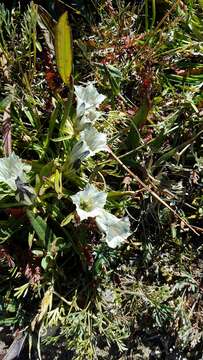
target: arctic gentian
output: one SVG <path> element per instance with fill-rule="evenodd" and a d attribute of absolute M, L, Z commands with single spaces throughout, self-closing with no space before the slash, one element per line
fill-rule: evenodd
<path fill-rule="evenodd" d="M 106 193 L 102 191 L 98 191 L 93 185 L 88 184 L 83 191 L 80 191 L 71 197 L 72 200 L 76 207 L 77 214 L 79 215 L 81 221 L 89 218 L 89 217 L 93 218 L 99 215 L 104 207 L 106 203 L 107 195 Z"/>
<path fill-rule="evenodd" d="M 115 216 L 104 210 L 99 213 L 99 214 L 96 218 L 96 222 L 98 227 L 100 231 L 105 233 L 106 236 L 105 239 L 109 247 L 114 248 L 121 246 L 125 241 L 131 234 L 130 229 L 130 222 L 128 217 L 125 217 L 120 219 Z"/>
<path fill-rule="evenodd" d="M 10 156 L 6 157 L 0 159 L 0 182 L 7 184 L 12 190 L 16 191 L 17 187 L 16 180 L 20 178 L 21 182 L 26 183 L 27 181 L 27 176 L 26 174 L 31 170 L 31 166 L 22 162 L 22 160 L 13 152 Z"/>
<path fill-rule="evenodd" d="M 93 125 L 98 120 L 101 115 L 101 112 L 98 111 L 93 108 L 90 109 L 85 111 L 82 117 L 77 118 L 76 127 L 77 130 L 80 131 L 84 130 L 84 129 L 88 128 Z"/>
<path fill-rule="evenodd" d="M 86 158 L 93 156 L 97 153 L 101 151 L 108 151 L 107 142 L 107 134 L 98 132 L 95 128 L 88 128 L 90 129 L 86 129 L 80 133 L 80 137 L 78 141 L 74 146 L 70 154 L 70 159 L 73 164 L 76 160 L 83 160 Z"/>
<path fill-rule="evenodd" d="M 98 93 L 97 88 L 96 90 L 95 86 L 91 83 L 84 87 L 82 86 L 75 86 L 75 91 L 77 103 L 77 110 L 76 108 L 77 117 L 81 117 L 85 112 L 85 111 L 90 109 L 93 108 L 97 108 L 103 101 L 107 97 L 103 95 Z"/>

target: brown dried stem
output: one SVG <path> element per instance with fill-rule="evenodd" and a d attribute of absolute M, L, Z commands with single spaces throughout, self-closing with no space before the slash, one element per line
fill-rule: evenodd
<path fill-rule="evenodd" d="M 110 148 L 110 152 L 114 159 L 127 171 L 129 175 L 133 178 L 148 192 L 157 200 L 163 205 L 169 209 L 174 215 L 179 220 L 197 235 L 199 235 L 199 234 L 196 230 L 203 232 L 203 229 L 194 227 L 191 225 L 183 218 L 169 205 L 162 199 L 161 200 L 160 196 L 156 193 L 147 185 L 136 175 L 115 155 L 111 149 Z"/>

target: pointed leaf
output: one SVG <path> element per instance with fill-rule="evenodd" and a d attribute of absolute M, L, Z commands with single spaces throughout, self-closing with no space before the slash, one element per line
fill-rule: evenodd
<path fill-rule="evenodd" d="M 42 246 L 43 246 L 47 243 L 48 244 L 52 241 L 54 236 L 53 232 L 48 226 L 44 219 L 40 216 L 36 216 L 29 210 L 27 210 L 27 214 L 31 224 L 36 233 L 37 234 Z"/>
<path fill-rule="evenodd" d="M 27 331 L 25 334 L 21 333 L 15 337 L 13 342 L 12 343 L 3 359 L 4 360 L 13 360 L 17 358 L 19 358 L 19 356 L 24 345 L 26 337 L 27 337 Z"/>
<path fill-rule="evenodd" d="M 139 144 L 139 133 L 138 128 L 146 121 L 150 108 L 149 103 L 147 99 L 144 99 L 139 109 L 135 115 L 132 119 L 132 121 L 130 129 L 127 140 L 127 143 L 129 147 L 134 148 Z"/>
<path fill-rule="evenodd" d="M 70 77 L 72 69 L 72 45 L 71 28 L 68 21 L 68 14 L 66 11 L 59 19 L 58 23 L 56 24 L 55 33 L 55 48 L 57 65 L 59 73 L 61 77 L 65 84 L 69 84 L 70 80 Z"/>

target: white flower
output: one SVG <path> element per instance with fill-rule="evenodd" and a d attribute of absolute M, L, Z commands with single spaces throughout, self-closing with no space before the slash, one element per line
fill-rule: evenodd
<path fill-rule="evenodd" d="M 94 124 L 98 119 L 101 115 L 101 112 L 98 111 L 93 108 L 90 109 L 85 111 L 82 117 L 78 118 L 76 122 L 76 127 L 78 131 L 81 131 L 90 126 Z"/>
<path fill-rule="evenodd" d="M 93 156 L 97 153 L 101 151 L 108 151 L 107 142 L 107 134 L 98 132 L 95 128 L 88 128 L 90 129 L 86 129 L 80 133 L 80 137 L 79 141 L 75 144 L 71 152 L 70 156 L 71 162 L 75 163 L 74 162 L 79 159 L 82 160 L 89 157 Z"/>
<path fill-rule="evenodd" d="M 105 192 L 99 191 L 92 185 L 88 184 L 83 191 L 80 191 L 71 197 L 72 200 L 76 207 L 77 214 L 79 215 L 81 221 L 89 218 L 90 217 L 94 218 L 94 217 L 98 216 L 104 207 L 106 203 L 107 195 Z"/>
<path fill-rule="evenodd" d="M 31 170 L 31 166 L 22 162 L 22 160 L 13 152 L 9 157 L 5 157 L 0 159 L 0 182 L 2 182 L 8 185 L 11 189 L 16 191 L 17 187 L 16 180 L 20 178 L 21 182 L 25 183 L 27 182 L 27 178 L 26 173 L 27 173 Z"/>
<path fill-rule="evenodd" d="M 91 108 L 95 108 L 99 106 L 104 100 L 107 97 L 99 93 L 92 83 L 91 83 L 86 86 L 87 87 L 80 86 L 76 86 L 74 87 L 77 101 L 77 107 L 76 111 L 77 113 L 77 117 L 81 117 L 85 112 L 85 111 L 90 109 Z"/>
<path fill-rule="evenodd" d="M 121 246 L 125 241 L 131 234 L 130 229 L 130 224 L 128 216 L 121 219 L 120 219 L 115 216 L 104 210 L 99 213 L 99 214 L 96 218 L 96 222 L 98 227 L 100 231 L 105 233 L 106 234 L 106 238 L 105 239 L 109 247 L 114 248 Z"/>

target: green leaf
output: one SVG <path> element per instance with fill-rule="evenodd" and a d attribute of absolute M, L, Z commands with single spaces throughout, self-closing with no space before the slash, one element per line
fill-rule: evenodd
<path fill-rule="evenodd" d="M 44 270 L 46 270 L 49 264 L 50 260 L 50 256 L 47 256 L 43 258 L 41 262 L 41 265 Z"/>
<path fill-rule="evenodd" d="M 35 217 L 33 213 L 29 210 L 27 210 L 27 214 L 33 228 L 38 236 L 39 240 L 41 240 L 41 241 L 44 246 L 47 241 L 48 243 L 52 240 L 53 236 L 53 233 L 51 229 L 50 230 L 46 222 L 39 215 Z"/>
<path fill-rule="evenodd" d="M 19 320 L 15 317 L 8 318 L 2 317 L 0 319 L 0 326 L 10 326 L 15 324 L 15 323 Z"/>
<path fill-rule="evenodd" d="M 61 223 L 61 225 L 62 227 L 70 223 L 74 218 L 74 212 L 70 213 L 67 217 L 65 217 Z"/>
<path fill-rule="evenodd" d="M 55 190 L 58 195 L 61 195 L 63 191 L 62 180 L 62 173 L 60 173 L 57 169 L 54 177 L 54 180 Z"/>
<path fill-rule="evenodd" d="M 35 127 L 35 123 L 32 115 L 30 111 L 26 109 L 24 109 L 24 112 L 30 122 L 33 127 Z"/>
<path fill-rule="evenodd" d="M 1 100 L 0 101 L 0 112 L 1 112 L 5 111 L 6 107 L 10 105 L 12 100 L 11 96 L 9 95 L 7 96 Z"/>
<path fill-rule="evenodd" d="M 25 297 L 28 291 L 29 287 L 29 283 L 27 283 L 23 285 L 14 289 L 15 293 L 14 292 L 14 297 L 19 298 L 22 296 Z"/>
<path fill-rule="evenodd" d="M 71 28 L 68 21 L 68 14 L 66 11 L 59 19 L 58 23 L 56 24 L 55 33 L 55 44 L 56 60 L 59 73 L 63 81 L 66 85 L 70 83 L 70 77 L 72 69 L 72 45 Z"/>
<path fill-rule="evenodd" d="M 154 153 L 159 152 L 167 136 L 167 135 L 164 131 L 164 129 L 161 130 L 161 131 L 156 137 L 149 145 L 153 152 Z"/>
<path fill-rule="evenodd" d="M 110 83 L 113 94 L 116 96 L 120 94 L 120 86 L 122 78 L 122 75 L 120 71 L 115 67 L 111 65 L 105 65 L 104 63 L 104 69 Z"/>
<path fill-rule="evenodd" d="M 135 115 L 132 119 L 132 121 L 129 134 L 128 133 L 127 144 L 131 146 L 128 147 L 134 148 L 133 149 L 138 146 L 139 142 L 139 133 L 138 129 L 146 120 L 150 109 L 149 104 L 147 99 L 144 99 L 139 109 Z"/>
<path fill-rule="evenodd" d="M 132 120 L 133 124 L 137 127 L 139 127 L 146 121 L 149 110 L 149 103 L 147 99 L 145 98 L 142 103 L 139 109 L 135 115 Z"/>
<path fill-rule="evenodd" d="M 51 140 L 52 136 L 54 130 L 58 115 L 60 107 L 60 106 L 59 102 L 56 106 L 56 107 L 53 111 L 50 118 L 49 125 L 48 133 L 46 138 L 44 142 L 44 153 L 46 154 L 49 144 L 50 140 Z"/>

